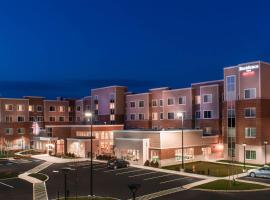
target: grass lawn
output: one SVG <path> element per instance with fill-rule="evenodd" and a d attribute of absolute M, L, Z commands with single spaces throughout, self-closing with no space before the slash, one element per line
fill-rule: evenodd
<path fill-rule="evenodd" d="M 264 163 L 263 165 L 257 164 L 245 163 L 247 165 L 255 166 L 260 167 L 264 166 Z M 218 160 L 220 161 L 216 161 L 218 162 L 231 163 L 231 160 Z M 243 165 L 244 164 L 243 162 L 233 161 L 234 164 L 239 164 Z M 266 164 L 269 165 L 270 163 Z"/>
<path fill-rule="evenodd" d="M 92 198 L 88 197 L 77 197 L 77 199 L 82 200 L 115 200 L 115 199 L 107 197 L 96 197 Z M 67 200 L 76 200 L 76 198 L 74 197 L 69 197 L 71 198 L 67 198 Z M 64 198 L 60 198 L 60 200 L 64 200 Z"/>
<path fill-rule="evenodd" d="M 262 185 L 254 184 L 249 183 L 241 182 L 236 181 L 234 184 L 232 180 L 229 181 L 229 180 L 220 179 L 222 180 L 218 180 L 195 187 L 196 188 L 204 189 L 217 190 L 245 190 L 260 189 L 264 189 L 269 187 L 267 187 Z"/>
<path fill-rule="evenodd" d="M 48 177 L 44 175 L 39 173 L 31 173 L 33 174 L 29 174 L 29 176 L 36 178 L 42 181 L 45 181 L 47 178 Z"/>
<path fill-rule="evenodd" d="M 231 167 L 230 165 L 218 163 L 207 162 L 201 161 L 197 161 L 199 162 L 186 163 L 185 166 L 185 170 L 186 172 L 200 174 L 213 176 L 218 177 L 225 177 L 234 174 L 238 174 L 243 172 L 243 167 L 239 166 L 235 166 Z M 177 165 L 175 165 L 163 167 L 165 169 L 173 170 L 178 171 L 180 170 L 181 164 Z M 251 168 L 247 168 L 245 169 L 249 169 Z"/>

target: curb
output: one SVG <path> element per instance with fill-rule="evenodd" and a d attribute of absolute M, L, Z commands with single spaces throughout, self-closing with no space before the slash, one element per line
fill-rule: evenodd
<path fill-rule="evenodd" d="M 215 190 L 207 189 L 193 188 L 195 189 L 190 189 L 193 190 L 201 191 L 210 192 L 225 193 L 234 193 L 247 192 L 251 192 L 262 191 L 266 191 L 270 190 L 270 188 L 257 189 L 245 190 Z"/>

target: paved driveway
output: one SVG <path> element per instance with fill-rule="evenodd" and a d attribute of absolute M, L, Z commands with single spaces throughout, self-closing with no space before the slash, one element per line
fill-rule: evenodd
<path fill-rule="evenodd" d="M 106 164 L 100 163 L 94 163 L 94 195 L 109 196 L 115 197 L 121 199 L 127 199 L 131 197 L 130 192 L 128 188 L 128 184 L 135 183 L 141 184 L 141 187 L 138 191 L 137 196 L 141 196 L 158 192 L 174 188 L 200 180 L 200 179 L 161 172 L 157 172 L 152 170 L 135 168 L 135 167 L 124 168 L 115 170 L 107 169 Z M 79 170 L 71 171 L 68 177 L 68 186 L 71 196 L 80 195 L 89 195 L 89 162 L 87 163 L 81 163 L 77 166 L 72 164 L 55 164 L 41 172 L 48 174 L 50 178 L 47 183 L 48 195 L 50 199 L 56 198 L 59 190 L 60 196 L 64 195 L 63 194 L 63 176 L 61 173 L 57 174 L 52 171 L 59 171 L 62 167 L 67 166 L 73 167 Z"/>

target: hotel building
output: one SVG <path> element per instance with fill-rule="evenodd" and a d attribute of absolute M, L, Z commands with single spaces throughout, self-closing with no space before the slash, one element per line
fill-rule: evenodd
<path fill-rule="evenodd" d="M 181 146 L 179 129 L 184 128 L 185 139 L 190 142 L 184 144 L 185 159 L 191 160 L 206 159 L 217 159 L 222 157 L 242 162 L 244 158 L 251 163 L 263 163 L 270 160 L 270 155 L 268 151 L 270 139 L 270 92 L 269 88 L 270 82 L 270 64 L 265 62 L 257 61 L 224 68 L 224 80 L 210 81 L 198 83 L 193 83 L 190 87 L 174 89 L 168 87 L 154 88 L 142 93 L 135 94 L 128 91 L 127 87 L 121 86 L 114 86 L 92 89 L 89 95 L 79 99 L 58 98 L 54 100 L 48 100 L 43 97 L 27 96 L 19 99 L 9 98 L 0 98 L 0 149 L 26 149 L 31 147 L 56 153 L 72 152 L 79 156 L 85 157 L 89 156 L 90 122 L 85 116 L 85 112 L 91 111 L 93 115 L 92 119 L 95 141 L 95 155 L 102 154 L 115 154 L 120 157 L 130 158 L 141 164 L 146 159 L 157 160 L 163 165 L 179 161 L 179 154 Z M 177 117 L 177 113 L 183 113 L 183 128 L 181 118 Z M 220 151 L 223 151 L 222 145 L 224 145 L 224 154 L 220 155 Z"/>

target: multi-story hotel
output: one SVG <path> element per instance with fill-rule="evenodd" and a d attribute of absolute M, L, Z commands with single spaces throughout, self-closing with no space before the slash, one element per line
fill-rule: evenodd
<path fill-rule="evenodd" d="M 48 100 L 43 97 L 26 96 L 20 99 L 0 98 L 0 144 L 1 149 L 23 149 L 32 147 L 57 153 L 72 152 L 81 157 L 89 157 L 90 122 L 85 116 L 85 112 L 92 112 L 92 119 L 95 144 L 95 155 L 115 153 L 117 156 L 132 160 L 136 163 L 142 163 L 146 160 L 156 160 L 164 164 L 179 162 L 181 151 L 180 129 L 184 128 L 185 141 L 184 146 L 184 156 L 186 160 L 209 159 L 218 159 L 222 157 L 239 161 L 243 161 L 244 157 L 251 163 L 263 163 L 270 158 L 267 148 L 270 141 L 269 129 L 270 115 L 270 64 L 263 62 L 252 62 L 224 68 L 224 80 L 211 81 L 192 84 L 187 88 L 172 89 L 168 87 L 154 88 L 142 93 L 135 94 L 128 91 L 127 87 L 121 86 L 114 86 L 92 89 L 90 95 L 79 99 L 72 99 L 58 98 L 54 100 Z M 183 118 L 179 118 L 178 112 L 182 114 Z"/>

